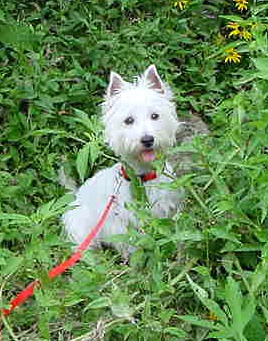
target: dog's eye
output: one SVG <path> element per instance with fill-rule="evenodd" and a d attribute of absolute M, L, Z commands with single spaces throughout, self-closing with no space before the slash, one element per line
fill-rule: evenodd
<path fill-rule="evenodd" d="M 124 121 L 124 122 L 126 125 L 130 125 L 134 123 L 134 118 L 131 116 L 127 117 Z"/>
<path fill-rule="evenodd" d="M 151 118 L 153 120 L 158 120 L 159 118 L 159 114 L 155 113 L 152 113 Z"/>

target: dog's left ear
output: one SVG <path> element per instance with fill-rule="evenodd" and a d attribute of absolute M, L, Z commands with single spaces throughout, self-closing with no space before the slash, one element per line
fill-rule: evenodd
<path fill-rule="evenodd" d="M 162 81 L 158 73 L 155 65 L 151 65 L 145 70 L 144 74 L 145 80 L 148 81 L 148 86 L 152 89 L 157 91 L 161 93 L 164 93 L 164 86 Z"/>

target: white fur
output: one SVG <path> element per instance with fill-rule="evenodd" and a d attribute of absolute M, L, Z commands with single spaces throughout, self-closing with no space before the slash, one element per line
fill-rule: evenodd
<path fill-rule="evenodd" d="M 133 83 L 127 83 L 117 74 L 112 72 L 103 107 L 103 119 L 105 130 L 105 137 L 113 151 L 132 167 L 138 175 L 150 171 L 152 167 L 151 162 L 145 162 L 141 157 L 144 147 L 140 139 L 147 134 L 154 137 L 153 151 L 163 151 L 174 143 L 178 124 L 175 108 L 170 90 L 161 80 L 154 65 L 152 65 Z M 76 244 L 81 243 L 97 221 L 115 187 L 119 177 L 120 162 L 111 167 L 98 172 L 81 186 L 76 193 L 76 200 L 71 204 L 72 208 L 64 214 L 63 219 L 67 233 Z M 109 236 L 115 234 L 123 234 L 127 232 L 127 228 L 130 224 L 138 228 L 138 222 L 133 212 L 126 209 L 126 204 L 132 200 L 129 182 L 123 179 L 117 198 L 103 227 L 94 240 L 95 246 Z M 155 179 L 144 183 L 147 195 L 152 208 L 152 214 L 157 217 L 168 217 L 181 208 L 181 204 L 183 200 L 183 191 L 170 191 L 154 186 L 160 183 L 171 182 L 170 178 L 164 175 L 160 175 Z M 114 247 L 124 254 L 121 243 L 114 243 Z M 127 125 L 125 119 L 131 116 L 134 120 L 133 124 Z M 152 120 L 152 114 L 160 115 L 157 120 Z M 172 169 L 167 164 L 167 171 L 172 174 Z"/>

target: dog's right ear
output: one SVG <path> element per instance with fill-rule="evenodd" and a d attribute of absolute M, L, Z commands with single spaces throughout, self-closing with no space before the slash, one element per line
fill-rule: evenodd
<path fill-rule="evenodd" d="M 163 83 L 157 71 L 156 66 L 152 64 L 145 70 L 144 75 L 145 79 L 147 80 L 149 84 L 149 88 L 150 88 L 159 92 L 160 93 L 164 93 L 164 88 Z"/>
<path fill-rule="evenodd" d="M 110 75 L 110 79 L 109 84 L 107 90 L 107 96 L 110 97 L 111 97 L 117 94 L 121 91 L 123 87 L 125 82 L 124 81 L 120 75 L 112 71 Z"/>

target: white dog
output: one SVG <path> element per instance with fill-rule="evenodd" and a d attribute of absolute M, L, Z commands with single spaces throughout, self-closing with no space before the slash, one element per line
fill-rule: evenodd
<path fill-rule="evenodd" d="M 158 152 L 163 152 L 175 142 L 175 137 L 178 126 L 177 116 L 170 89 L 164 84 L 158 74 L 155 65 L 150 65 L 142 76 L 137 78 L 134 83 L 125 82 L 120 76 L 112 71 L 103 107 L 103 120 L 105 128 L 105 136 L 110 147 L 123 162 L 98 172 L 76 191 L 76 200 L 71 204 L 72 208 L 64 214 L 63 221 L 67 232 L 73 242 L 81 243 L 98 220 L 106 204 L 113 193 L 117 182 L 122 181 L 115 201 L 104 225 L 93 241 L 93 246 L 97 246 L 109 236 L 116 234 L 125 234 L 129 225 L 139 228 L 137 219 L 134 213 L 126 208 L 126 203 L 131 202 L 132 198 L 130 187 L 130 180 L 123 165 L 127 163 L 143 183 L 152 213 L 156 217 L 169 217 L 181 208 L 184 195 L 183 190 L 170 191 L 159 187 L 158 184 L 171 182 L 170 177 L 162 174 L 155 174 L 152 163 L 156 158 Z M 122 243 L 113 243 L 114 247 L 126 258 L 128 250 Z M 166 163 L 166 172 L 172 173 L 171 167 Z"/>

